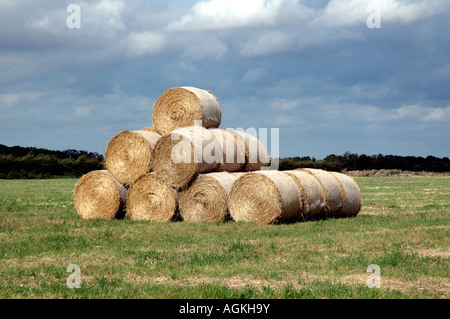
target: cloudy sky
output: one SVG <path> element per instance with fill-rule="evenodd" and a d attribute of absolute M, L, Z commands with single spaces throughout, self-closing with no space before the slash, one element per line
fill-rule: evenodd
<path fill-rule="evenodd" d="M 100 0 L 93 1 L 29 0 L 0 0 L 0 144 L 42 147 L 50 149 L 79 149 L 103 153 L 109 140 L 120 131 L 152 126 L 151 116 L 154 103 L 166 89 L 178 86 L 192 86 L 211 90 L 219 99 L 223 113 L 222 128 L 279 128 L 280 156 L 313 156 L 319 159 L 331 154 L 342 154 L 346 151 L 362 154 L 380 154 L 450 157 L 450 1 L 446 0 L 217 0 L 142 1 Z M 80 7 L 80 28 L 71 28 L 77 21 L 73 11 L 67 9 L 71 3 Z"/>

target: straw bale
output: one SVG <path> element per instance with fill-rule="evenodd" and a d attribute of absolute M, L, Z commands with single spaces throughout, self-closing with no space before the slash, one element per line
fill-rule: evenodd
<path fill-rule="evenodd" d="M 176 217 L 178 207 L 177 192 L 157 176 L 153 173 L 149 173 L 143 176 L 142 176 L 129 188 L 127 198 L 127 207 L 126 218 L 132 220 L 141 220 L 161 222 L 167 222 L 175 219 Z"/>
<path fill-rule="evenodd" d="M 266 224 L 292 221 L 298 219 L 300 213 L 301 197 L 297 185 L 292 177 L 283 172 L 266 170 L 248 173 L 242 176 L 233 183 L 229 196 L 228 204 L 231 218 L 237 221 L 253 222 Z"/>
<path fill-rule="evenodd" d="M 152 117 L 153 123 L 155 127 L 162 135 L 166 135 L 178 128 L 193 126 L 195 121 L 201 121 L 204 128 L 219 127 L 221 120 L 222 112 L 217 98 L 209 91 L 193 87 L 175 87 L 167 90 L 159 97 L 154 106 Z"/>
<path fill-rule="evenodd" d="M 96 170 L 83 175 L 76 185 L 74 191 L 74 203 L 77 211 L 83 219 L 100 219 L 111 220 L 115 218 L 122 218 L 124 213 L 124 208 L 126 201 L 127 192 L 126 188 L 115 179 L 111 173 L 105 170 Z"/>
<path fill-rule="evenodd" d="M 105 162 L 106 168 L 121 184 L 131 184 L 141 176 L 151 171 L 151 162 L 154 146 L 155 148 L 156 142 L 162 137 L 158 133 L 151 131 L 146 131 L 140 130 L 138 131 L 124 131 L 119 133 L 111 139 L 105 152 Z"/>

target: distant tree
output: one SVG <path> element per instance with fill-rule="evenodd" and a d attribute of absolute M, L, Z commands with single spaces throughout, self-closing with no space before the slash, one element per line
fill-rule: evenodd
<path fill-rule="evenodd" d="M 9 147 L 0 144 L 0 178 L 16 179 L 23 178 L 35 178 L 70 177 L 79 177 L 93 170 L 103 169 L 103 156 L 97 153 L 73 150 L 59 151 L 53 151 L 45 149 L 39 149 L 31 147 L 18 147 L 20 146 Z"/>
<path fill-rule="evenodd" d="M 445 172 L 450 171 L 450 161 L 448 157 L 440 158 L 433 156 L 422 157 L 406 156 L 384 155 L 380 154 L 368 156 L 364 154 L 360 155 L 348 151 L 341 155 L 337 155 L 333 154 L 329 155 L 322 160 L 317 161 L 315 158 L 310 158 L 309 156 L 301 157 L 284 158 L 280 159 L 280 170 L 287 170 L 306 167 L 313 168 L 318 168 L 331 171 L 354 170 L 377 169 L 394 169 L 414 171 L 424 171 Z"/>

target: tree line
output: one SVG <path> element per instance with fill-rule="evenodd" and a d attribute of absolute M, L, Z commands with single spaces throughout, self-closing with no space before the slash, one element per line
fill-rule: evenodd
<path fill-rule="evenodd" d="M 91 171 L 104 169 L 104 156 L 98 153 L 71 149 L 61 151 L 57 151 L 40 148 L 15 146 L 11 147 L 0 144 L 0 179 L 35 179 L 65 177 L 70 178 L 77 178 Z M 386 155 L 381 154 L 368 156 L 364 154 L 360 155 L 353 153 L 347 152 L 342 155 L 330 155 L 321 160 L 316 160 L 313 156 L 279 158 L 279 170 L 290 170 L 298 168 L 317 168 L 330 171 L 384 169 L 394 169 L 411 171 L 450 172 L 450 161 L 448 157 L 440 158 L 432 156 L 422 157 Z"/>
<path fill-rule="evenodd" d="M 409 156 L 384 155 L 380 154 L 371 156 L 363 154 L 359 155 L 355 153 L 346 152 L 342 155 L 330 155 L 321 160 L 317 160 L 308 156 L 304 157 L 292 157 L 279 159 L 279 170 L 289 170 L 299 168 L 317 168 L 332 171 L 369 170 L 373 169 L 377 170 L 382 169 L 394 169 L 408 171 L 446 172 L 450 171 L 450 161 L 448 157 L 439 158 L 432 156 L 423 157 Z"/>
<path fill-rule="evenodd" d="M 77 178 L 93 170 L 103 169 L 103 156 L 98 153 L 70 149 L 62 151 L 55 151 L 42 148 L 26 147 L 22 147 L 18 146 L 10 147 L 0 144 L 0 179 L 37 179 L 63 177 L 72 178 Z"/>

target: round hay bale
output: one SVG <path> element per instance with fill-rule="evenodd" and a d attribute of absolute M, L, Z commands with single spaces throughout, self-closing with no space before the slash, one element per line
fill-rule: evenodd
<path fill-rule="evenodd" d="M 124 210 L 123 209 L 126 202 L 127 191 L 126 188 L 115 179 L 112 174 L 105 170 L 99 170 L 90 172 L 82 176 L 80 180 L 77 183 L 74 190 L 74 203 L 78 213 L 84 219 L 101 219 L 110 220 L 123 217 Z"/>
<path fill-rule="evenodd" d="M 202 121 L 202 126 L 206 128 L 215 127 L 220 127 L 222 112 L 217 98 L 209 91 L 192 87 L 175 87 L 167 90 L 159 97 L 154 106 L 152 118 L 155 128 L 163 135 L 168 134 L 177 128 L 193 126 L 195 121 Z"/>
<path fill-rule="evenodd" d="M 230 133 L 234 134 L 244 139 L 245 147 L 245 163 L 242 170 L 247 172 L 260 170 L 264 167 L 269 165 L 269 158 L 268 153 L 266 149 L 259 139 L 248 133 L 240 131 L 230 130 Z"/>
<path fill-rule="evenodd" d="M 306 169 L 299 169 L 299 170 L 308 172 L 318 178 L 320 182 L 324 192 L 326 201 L 326 211 L 325 216 L 335 217 L 339 215 L 340 209 L 341 211 L 343 201 L 342 192 L 342 187 L 336 179 L 332 174 L 324 170 L 318 169 L 304 168 Z"/>
<path fill-rule="evenodd" d="M 299 215 L 300 203 L 300 195 L 296 184 L 293 178 L 287 174 L 279 171 L 271 171 L 267 170 L 248 173 L 242 176 L 234 182 L 229 193 L 228 204 L 230 215 L 236 221 L 241 221 L 261 223 L 266 224 L 290 221 L 297 219 Z"/>
<path fill-rule="evenodd" d="M 155 129 L 157 128 L 151 127 L 146 127 L 140 130 L 143 131 L 147 131 L 154 132 L 159 134 L 159 132 Z"/>
<path fill-rule="evenodd" d="M 293 170 L 289 171 L 283 171 L 287 174 L 293 177 L 296 182 L 300 192 L 302 201 L 302 210 L 304 219 L 312 219 L 321 217 L 321 215 L 325 213 L 326 200 L 322 185 L 321 185 L 319 180 L 314 176 L 307 172 L 298 170 Z"/>
<path fill-rule="evenodd" d="M 353 178 L 347 175 L 341 173 L 333 172 L 329 172 L 337 179 L 341 186 L 343 191 L 343 200 L 342 207 L 340 211 L 339 216 L 345 217 L 349 217 L 356 216 L 360 211 L 362 204 L 362 198 L 360 189 L 358 185 Z"/>
<path fill-rule="evenodd" d="M 213 172 L 215 173 L 200 174 L 190 182 L 189 187 L 179 192 L 179 213 L 183 220 L 189 222 L 213 222 L 224 221 L 228 215 L 228 195 L 232 184 L 237 178 L 228 172 Z"/>
<path fill-rule="evenodd" d="M 245 142 L 243 138 L 237 134 L 233 134 L 230 130 L 220 129 L 209 129 L 220 146 L 223 152 L 223 156 L 222 161 L 218 169 L 218 171 L 236 172 L 241 170 L 245 163 L 245 157 L 246 151 Z"/>
<path fill-rule="evenodd" d="M 106 168 L 121 184 L 132 184 L 137 178 L 151 171 L 151 161 L 153 150 L 157 141 L 162 137 L 158 133 L 151 131 L 124 131 L 119 133 L 111 139 L 105 152 L 105 160 Z"/>
<path fill-rule="evenodd" d="M 141 220 L 163 222 L 167 222 L 172 220 L 176 217 L 177 209 L 177 192 L 154 174 L 155 173 L 149 173 L 143 176 L 142 176 L 133 184 L 129 187 L 127 198 L 127 212 L 125 216 L 127 219 L 134 220 Z"/>
<path fill-rule="evenodd" d="M 217 171 L 220 165 L 220 162 L 223 157 L 223 151 L 210 131 L 202 127 L 195 126 L 191 127 L 182 128 L 175 130 L 170 134 L 162 137 L 156 144 L 154 150 L 151 164 L 154 171 L 166 182 L 171 186 L 178 189 L 185 187 L 196 174 Z"/>
<path fill-rule="evenodd" d="M 247 172 L 230 172 L 232 175 L 236 177 L 236 179 L 238 179 L 243 176 L 247 174 Z"/>

